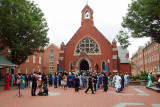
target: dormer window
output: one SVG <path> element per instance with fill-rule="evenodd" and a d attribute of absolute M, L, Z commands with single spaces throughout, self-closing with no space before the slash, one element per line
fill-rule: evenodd
<path fill-rule="evenodd" d="M 87 19 L 91 18 L 90 17 L 90 13 L 87 9 L 85 12 L 84 18 Z"/>

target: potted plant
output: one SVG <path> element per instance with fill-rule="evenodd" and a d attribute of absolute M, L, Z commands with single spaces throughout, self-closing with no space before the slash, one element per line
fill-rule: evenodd
<path fill-rule="evenodd" d="M 141 85 L 145 86 L 147 83 L 147 75 L 146 71 L 141 71 L 140 79 L 141 81 Z"/>

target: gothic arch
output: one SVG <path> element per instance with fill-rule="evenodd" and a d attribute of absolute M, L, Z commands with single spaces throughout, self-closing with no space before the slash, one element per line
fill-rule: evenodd
<path fill-rule="evenodd" d="M 91 62 L 87 57 L 83 57 L 81 58 L 76 62 L 76 66 L 75 71 L 78 72 L 79 72 L 80 67 L 80 63 L 84 60 L 88 62 L 89 66 L 89 70 L 93 69 L 92 68 Z"/>

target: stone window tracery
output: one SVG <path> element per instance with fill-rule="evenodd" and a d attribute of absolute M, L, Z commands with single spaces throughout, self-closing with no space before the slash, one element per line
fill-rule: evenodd
<path fill-rule="evenodd" d="M 98 43 L 96 41 L 89 37 L 86 37 L 82 39 L 78 44 L 75 50 L 75 54 L 81 54 L 79 53 L 84 52 L 90 54 L 99 54 L 100 53 L 100 49 Z"/>

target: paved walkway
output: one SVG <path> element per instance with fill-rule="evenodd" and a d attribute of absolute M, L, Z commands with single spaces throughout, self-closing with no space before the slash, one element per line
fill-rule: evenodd
<path fill-rule="evenodd" d="M 120 93 L 115 93 L 114 88 L 110 87 L 109 88 L 108 92 L 103 92 L 103 89 L 101 89 L 97 90 L 96 94 L 91 94 L 91 91 L 88 91 L 88 95 L 83 92 L 86 90 L 81 90 L 78 92 L 74 92 L 74 88 L 68 88 L 67 90 L 63 90 L 61 87 L 57 88 L 49 87 L 49 96 L 31 96 L 31 90 L 30 88 L 26 88 L 20 91 L 23 95 L 23 97 L 17 97 L 13 98 L 18 91 L 18 89 L 14 87 L 9 91 L 5 91 L 3 90 L 4 86 L 0 86 L 0 107 L 160 107 L 160 93 L 157 93 L 153 91 L 147 89 L 143 86 L 131 86 L 127 87 Z M 38 93 L 39 89 L 37 89 Z"/>

